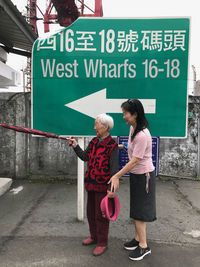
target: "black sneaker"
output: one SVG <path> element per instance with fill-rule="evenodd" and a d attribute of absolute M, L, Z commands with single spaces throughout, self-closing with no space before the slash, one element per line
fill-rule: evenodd
<path fill-rule="evenodd" d="M 145 248 L 141 248 L 139 245 L 136 249 L 129 254 L 129 259 L 137 261 L 142 260 L 146 255 L 151 254 L 151 251 L 149 247 Z"/>
<path fill-rule="evenodd" d="M 124 243 L 124 248 L 127 250 L 135 250 L 139 245 L 139 241 L 137 241 L 134 239 L 128 242 Z"/>

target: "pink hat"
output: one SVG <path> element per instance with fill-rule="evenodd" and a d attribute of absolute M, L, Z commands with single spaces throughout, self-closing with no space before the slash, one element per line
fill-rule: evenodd
<path fill-rule="evenodd" d="M 115 221 L 117 218 L 119 213 L 120 207 L 120 203 L 118 197 L 117 198 L 116 194 L 114 198 L 109 198 L 107 194 L 102 200 L 100 205 L 102 214 L 105 214 L 108 220 L 113 221 Z"/>

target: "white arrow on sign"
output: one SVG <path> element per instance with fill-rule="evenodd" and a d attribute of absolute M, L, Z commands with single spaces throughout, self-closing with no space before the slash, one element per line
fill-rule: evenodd
<path fill-rule="evenodd" d="M 104 113 L 122 113 L 121 106 L 123 102 L 127 101 L 127 99 L 107 99 L 106 96 L 106 88 L 99 91 L 74 101 L 67 104 L 65 104 L 65 106 L 91 117 L 95 119 L 99 114 Z M 142 103 L 143 104 L 145 113 L 150 113 L 155 114 L 156 110 L 156 99 L 139 99 Z"/>

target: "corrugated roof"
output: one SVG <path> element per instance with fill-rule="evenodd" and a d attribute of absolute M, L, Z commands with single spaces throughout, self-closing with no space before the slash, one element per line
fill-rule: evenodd
<path fill-rule="evenodd" d="M 10 0 L 0 0 L 0 43 L 4 44 L 6 47 L 11 48 L 15 48 L 27 51 L 31 51 L 33 43 L 37 37 L 30 24 L 28 24 L 24 17 L 22 15 Z"/>

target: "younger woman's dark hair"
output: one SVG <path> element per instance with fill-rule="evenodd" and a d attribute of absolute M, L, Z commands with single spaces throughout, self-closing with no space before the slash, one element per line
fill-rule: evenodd
<path fill-rule="evenodd" d="M 134 138 L 137 134 L 137 133 L 144 129 L 149 127 L 149 125 L 144 113 L 144 109 L 142 103 L 137 99 L 128 99 L 128 100 L 123 103 L 122 102 L 121 108 L 126 111 L 131 113 L 131 115 L 137 113 L 136 121 L 137 125 L 135 130 L 132 136 L 131 135 L 131 140 L 132 142 Z"/>

